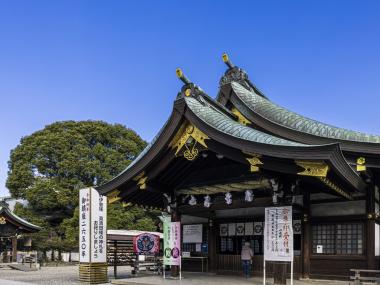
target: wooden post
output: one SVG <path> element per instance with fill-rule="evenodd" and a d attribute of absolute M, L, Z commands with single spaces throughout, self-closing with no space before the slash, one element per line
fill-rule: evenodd
<path fill-rule="evenodd" d="M 17 262 L 17 236 L 13 236 L 15 237 L 12 237 L 12 262 Z"/>
<path fill-rule="evenodd" d="M 216 231 L 216 227 L 214 223 L 214 218 L 213 214 L 209 216 L 208 231 L 208 267 L 210 272 L 216 272 L 217 270 L 217 257 L 216 252 L 217 248 Z"/>
<path fill-rule="evenodd" d="M 365 232 L 366 234 L 366 247 L 367 265 L 367 269 L 376 269 L 375 258 L 375 190 L 374 185 L 372 180 L 367 188 L 366 211 L 367 215 L 366 228 Z"/>
<path fill-rule="evenodd" d="M 171 221 L 174 222 L 179 222 L 181 221 L 181 217 L 177 207 L 176 206 L 173 210 L 172 208 Z M 171 268 L 171 276 L 174 277 L 179 277 L 179 270 L 180 270 L 179 266 L 175 265 L 172 265 Z M 182 238 L 181 240 L 181 246 L 182 244 Z"/>
<path fill-rule="evenodd" d="M 287 262 L 283 262 L 277 261 L 279 262 L 273 262 L 273 266 L 274 282 L 275 285 L 286 285 L 287 269 Z M 278 183 L 283 183 L 283 189 L 284 193 L 290 193 L 291 185 L 290 183 L 284 183 L 281 181 Z M 279 199 L 279 206 L 284 206 L 287 204 L 283 199 Z"/>
<path fill-rule="evenodd" d="M 302 225 L 302 249 L 301 247 L 302 253 L 302 274 L 303 278 L 307 278 L 307 280 L 310 276 L 310 250 L 311 238 L 310 215 L 310 192 L 306 190 L 307 191 L 303 193 L 303 206 L 304 212 L 303 210 Z"/>
<path fill-rule="evenodd" d="M 115 240 L 114 243 L 114 278 L 117 279 L 117 240 Z"/>

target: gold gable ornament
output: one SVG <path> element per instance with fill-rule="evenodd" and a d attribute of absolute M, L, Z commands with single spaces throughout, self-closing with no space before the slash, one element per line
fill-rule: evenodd
<path fill-rule="evenodd" d="M 209 139 L 209 137 L 193 125 L 188 123 L 187 125 L 182 125 L 179 131 L 170 144 L 170 147 L 177 148 L 175 153 L 176 157 L 183 149 L 183 155 L 187 160 L 191 161 L 195 160 L 198 156 L 199 152 L 203 149 L 207 149 L 207 146 L 205 142 L 206 139 Z"/>

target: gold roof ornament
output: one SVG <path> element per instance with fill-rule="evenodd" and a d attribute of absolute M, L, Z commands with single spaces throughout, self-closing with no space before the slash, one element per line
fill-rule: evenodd
<path fill-rule="evenodd" d="M 139 189 L 144 190 L 147 188 L 147 183 L 146 185 L 148 178 L 147 176 L 146 176 L 144 171 L 142 172 L 141 173 L 132 179 L 135 181 L 136 181 L 139 188 Z"/>
<path fill-rule="evenodd" d="M 299 166 L 300 166 L 305 169 L 301 172 L 300 172 L 296 174 L 306 176 L 321 177 L 326 177 L 329 170 L 329 167 L 325 162 L 321 161 L 308 161 L 296 160 L 295 163 Z"/>
<path fill-rule="evenodd" d="M 199 144 L 205 149 L 207 149 L 207 146 L 205 142 L 206 139 L 209 139 L 209 137 L 192 124 L 189 123 L 182 125 L 179 131 L 170 144 L 170 146 L 177 149 L 175 153 L 176 157 L 184 147 L 183 155 L 187 160 L 191 161 L 195 159 L 198 155 L 200 151 L 198 144 Z"/>
<path fill-rule="evenodd" d="M 232 113 L 237 116 L 238 120 L 241 124 L 246 125 L 251 124 L 251 122 L 242 114 L 241 113 L 239 110 L 234 107 L 231 110 Z"/>
<path fill-rule="evenodd" d="M 263 165 L 263 163 L 260 159 L 260 156 L 258 155 L 256 155 L 250 158 L 246 158 L 247 160 L 250 164 L 250 171 L 253 172 L 258 172 L 259 170 L 259 165 Z"/>
<path fill-rule="evenodd" d="M 118 196 L 120 193 L 120 191 L 116 189 L 114 191 L 110 192 L 107 196 L 108 200 L 108 204 L 111 204 L 120 200 L 122 198 Z"/>
<path fill-rule="evenodd" d="M 227 53 L 223 53 L 222 57 L 223 61 L 230 69 L 234 68 L 234 66 L 230 60 L 228 55 Z"/>
<path fill-rule="evenodd" d="M 182 72 L 181 68 L 177 68 L 176 70 L 176 74 L 179 79 L 185 84 L 189 84 L 192 82 L 183 74 L 183 70 Z"/>
<path fill-rule="evenodd" d="M 356 168 L 356 170 L 360 172 L 362 171 L 366 171 L 366 164 L 365 166 L 366 161 L 364 157 L 358 157 L 356 163 L 357 163 Z"/>
<path fill-rule="evenodd" d="M 146 182 L 148 178 L 148 177 L 145 176 L 145 177 L 140 178 L 138 182 L 137 181 L 137 185 L 139 186 L 139 189 L 144 190 L 147 188 Z"/>
<path fill-rule="evenodd" d="M 0 225 L 2 225 L 6 224 L 6 220 L 5 217 L 1 216 L 0 217 Z"/>

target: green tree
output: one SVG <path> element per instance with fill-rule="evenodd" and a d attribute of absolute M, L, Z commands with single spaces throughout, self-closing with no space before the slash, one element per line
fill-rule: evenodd
<path fill-rule="evenodd" d="M 148 210 L 135 206 L 131 206 L 123 207 L 121 202 L 116 202 L 112 204 L 108 204 L 107 209 L 107 229 L 119 229 L 149 231 L 157 231 L 157 226 L 159 222 L 158 216 L 162 213 L 156 210 Z M 69 247 L 74 248 L 78 245 L 79 219 L 79 208 L 77 207 L 74 212 L 74 215 L 70 218 L 64 220 L 60 226 L 58 231 L 65 236 L 65 248 Z"/>
<path fill-rule="evenodd" d="M 60 251 L 76 245 L 77 235 L 78 214 L 74 211 L 78 205 L 79 189 L 90 186 L 99 185 L 109 180 L 120 172 L 139 154 L 146 144 L 134 131 L 119 124 L 112 125 L 101 121 L 65 121 L 51 124 L 29 136 L 23 137 L 19 145 L 11 152 L 8 175 L 6 184 L 13 197 L 27 200 L 27 206 L 17 205 L 16 213 L 39 225 L 43 226 L 45 230 L 41 232 L 41 244 L 37 240 L 36 244 L 41 248 L 49 247 Z M 150 216 L 136 214 L 136 219 L 131 218 L 133 222 L 141 223 L 145 228 L 154 229 L 154 220 L 144 218 Z M 111 219 L 108 224 L 121 225 Z M 133 208 L 125 212 L 141 212 Z M 46 242 L 46 234 L 49 238 L 49 242 Z M 116 215 L 111 215 L 117 219 Z"/>

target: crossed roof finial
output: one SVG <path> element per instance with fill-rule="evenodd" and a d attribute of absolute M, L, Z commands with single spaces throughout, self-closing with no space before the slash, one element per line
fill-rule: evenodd
<path fill-rule="evenodd" d="M 186 84 L 186 85 L 191 83 L 191 81 L 185 76 L 180 68 L 177 68 L 176 70 L 176 74 L 179 79 L 185 84 Z"/>
<path fill-rule="evenodd" d="M 227 66 L 231 69 L 235 67 L 233 64 L 230 60 L 227 53 L 223 53 L 222 58 L 224 62 L 224 64 L 225 62 Z"/>

